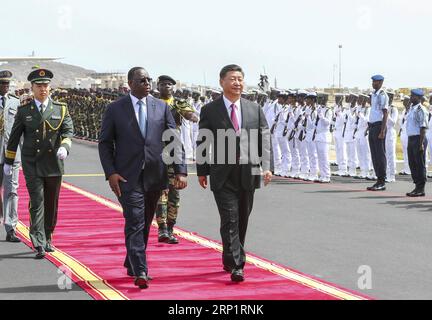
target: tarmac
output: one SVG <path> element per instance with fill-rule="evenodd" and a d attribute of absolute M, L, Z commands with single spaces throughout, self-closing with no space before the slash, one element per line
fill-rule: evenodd
<path fill-rule="evenodd" d="M 387 184 L 387 191 L 374 193 L 365 190 L 370 182 L 348 178 L 334 177 L 331 184 L 318 184 L 283 178 L 275 178 L 271 185 L 256 192 L 253 212 L 250 218 L 246 242 L 246 251 L 274 262 L 377 299 L 432 299 L 432 279 L 429 274 L 432 263 L 432 195 L 417 199 L 406 198 L 405 193 L 414 189 L 410 176 L 398 176 L 396 183 Z M 4 241 L 5 237 L 3 225 L 0 229 L 0 299 L 91 299 L 88 295 L 75 285 L 69 290 L 60 289 L 58 283 L 64 276 L 48 260 L 34 260 L 34 254 L 25 244 L 11 244 Z M 181 228 L 220 242 L 218 211 L 211 191 L 200 189 L 193 164 L 189 169 L 188 188 L 181 192 L 181 204 L 177 226 Z M 66 162 L 66 174 L 63 180 L 85 190 L 117 201 L 106 183 L 100 163 L 96 144 L 74 141 L 72 152 Z M 428 185 L 425 192 L 431 193 Z"/>

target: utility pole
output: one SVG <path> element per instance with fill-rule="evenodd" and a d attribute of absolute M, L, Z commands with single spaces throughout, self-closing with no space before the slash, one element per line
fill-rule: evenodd
<path fill-rule="evenodd" d="M 342 45 L 339 45 L 339 88 L 342 89 L 342 68 L 341 64 L 342 58 Z"/>

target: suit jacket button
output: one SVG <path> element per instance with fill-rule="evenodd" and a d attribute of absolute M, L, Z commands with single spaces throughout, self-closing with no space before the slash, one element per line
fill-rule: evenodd
<path fill-rule="evenodd" d="M 36 132 L 37 133 L 40 131 L 37 129 Z"/>
<path fill-rule="evenodd" d="M 39 153 L 40 151 L 38 148 L 37 152 Z"/>
<path fill-rule="evenodd" d="M 39 141 L 41 140 L 36 140 L 37 143 L 41 142 Z"/>
<path fill-rule="evenodd" d="M 51 148 L 49 151 L 50 152 L 52 152 Z"/>

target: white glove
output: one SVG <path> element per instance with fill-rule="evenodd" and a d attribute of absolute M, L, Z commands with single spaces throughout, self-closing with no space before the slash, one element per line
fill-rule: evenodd
<path fill-rule="evenodd" d="M 5 175 L 8 176 L 10 176 L 12 173 L 12 165 L 6 164 L 4 164 L 3 170 Z"/>
<path fill-rule="evenodd" d="M 62 147 L 60 147 L 57 152 L 57 157 L 61 160 L 65 160 L 68 155 L 66 148 Z"/>

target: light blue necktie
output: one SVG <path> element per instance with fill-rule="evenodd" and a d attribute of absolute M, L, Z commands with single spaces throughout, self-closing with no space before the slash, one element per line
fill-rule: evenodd
<path fill-rule="evenodd" d="M 137 102 L 139 106 L 139 124 L 140 130 L 144 139 L 146 136 L 146 132 L 147 116 L 144 103 L 142 103 L 144 102 L 140 100 Z"/>

